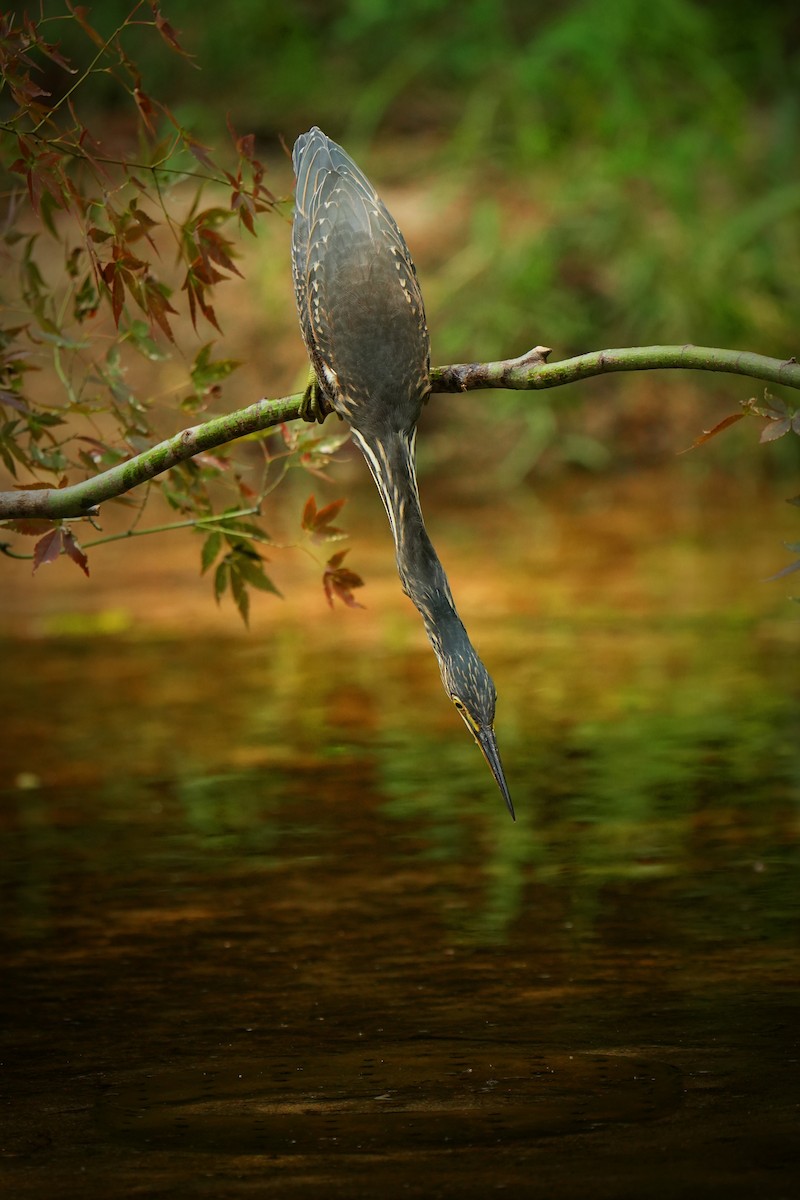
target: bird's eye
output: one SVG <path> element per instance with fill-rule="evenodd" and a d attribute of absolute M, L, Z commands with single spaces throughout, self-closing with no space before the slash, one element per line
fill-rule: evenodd
<path fill-rule="evenodd" d="M 455 695 L 451 695 L 451 699 L 456 709 L 461 716 L 468 728 L 472 731 L 473 735 L 477 737 L 478 727 L 475 719 L 466 705 Z"/>

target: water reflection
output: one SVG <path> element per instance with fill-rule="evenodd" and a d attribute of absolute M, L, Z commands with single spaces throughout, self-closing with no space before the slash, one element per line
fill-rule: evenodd
<path fill-rule="evenodd" d="M 3 770 L 2 822 L 4 1139 L 2 1164 L 16 1195 L 53 1194 L 47 1181 L 80 1177 L 81 1195 L 135 1189 L 145 1169 L 152 1191 L 180 1189 L 201 1173 L 230 1196 L 268 1184 L 289 1195 L 482 1195 L 498 1186 L 527 1189 L 533 1176 L 554 1195 L 675 1195 L 687 1172 L 703 1194 L 789 1195 L 798 1177 L 798 972 L 800 936 L 796 631 L 792 625 L 628 624 L 515 629 L 515 654 L 498 648 L 505 685 L 499 718 L 520 818 L 514 827 L 429 676 L 427 653 L 370 654 L 347 647 L 347 671 L 337 668 L 333 645 L 293 635 L 259 654 L 251 644 L 69 640 L 5 645 L 4 662 L 17 687 L 4 721 Z M 316 691 L 307 685 L 322 660 L 333 666 Z"/>

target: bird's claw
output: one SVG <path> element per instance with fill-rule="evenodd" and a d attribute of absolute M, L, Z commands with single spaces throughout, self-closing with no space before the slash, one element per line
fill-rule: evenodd
<path fill-rule="evenodd" d="M 323 423 L 328 414 L 332 411 L 320 386 L 316 373 L 312 373 L 300 404 L 300 418 L 310 423 Z"/>

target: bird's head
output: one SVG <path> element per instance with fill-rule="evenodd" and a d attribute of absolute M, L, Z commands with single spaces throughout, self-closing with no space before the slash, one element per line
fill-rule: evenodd
<path fill-rule="evenodd" d="M 505 777 L 493 728 L 496 702 L 496 688 L 486 668 L 471 644 L 462 625 L 459 630 L 453 631 L 445 643 L 436 648 L 444 687 L 446 691 L 480 749 L 494 777 L 513 819 L 515 815 L 513 805 Z"/>

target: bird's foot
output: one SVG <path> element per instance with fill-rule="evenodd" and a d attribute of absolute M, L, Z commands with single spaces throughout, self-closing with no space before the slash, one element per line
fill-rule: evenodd
<path fill-rule="evenodd" d="M 300 415 L 302 419 L 310 423 L 322 423 L 332 410 L 320 386 L 316 373 L 312 371 L 300 405 Z"/>

